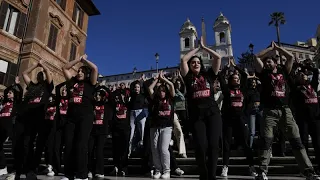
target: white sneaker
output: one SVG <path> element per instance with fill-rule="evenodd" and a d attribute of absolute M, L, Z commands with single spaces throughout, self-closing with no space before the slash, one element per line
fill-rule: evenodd
<path fill-rule="evenodd" d="M 50 165 L 49 164 L 47 169 L 48 171 L 47 176 L 52 177 L 55 175 L 54 170 L 53 172 L 53 167 Z"/>
<path fill-rule="evenodd" d="M 65 177 L 63 177 L 59 180 L 69 180 L 69 178 Z"/>
<path fill-rule="evenodd" d="M 161 177 L 161 173 L 159 172 L 155 172 L 155 174 L 151 177 L 154 179 L 159 179 Z"/>
<path fill-rule="evenodd" d="M 254 177 L 255 177 L 259 174 L 257 174 L 254 166 L 249 166 L 249 174 Z"/>
<path fill-rule="evenodd" d="M 182 176 L 184 173 L 184 171 L 179 168 L 178 167 L 175 171 L 176 175 Z"/>
<path fill-rule="evenodd" d="M 4 179 L 7 180 L 15 180 L 16 174 L 17 173 L 11 173 Z M 19 176 L 20 176 L 20 175 L 19 174 Z"/>
<path fill-rule="evenodd" d="M 102 174 L 96 174 L 95 177 L 98 178 L 104 178 L 104 175 Z"/>
<path fill-rule="evenodd" d="M 92 172 L 89 172 L 88 174 L 88 178 L 93 178 L 93 176 Z"/>
<path fill-rule="evenodd" d="M 161 175 L 161 179 L 170 179 L 170 172 L 166 172 Z"/>
<path fill-rule="evenodd" d="M 255 180 L 268 180 L 267 176 L 263 171 L 262 173 L 255 177 Z"/>
<path fill-rule="evenodd" d="M 221 176 L 223 177 L 227 177 L 228 175 L 228 167 L 227 166 L 223 166 Z"/>
<path fill-rule="evenodd" d="M 6 167 L 2 169 L 0 169 L 0 176 L 8 174 L 7 167 Z"/>

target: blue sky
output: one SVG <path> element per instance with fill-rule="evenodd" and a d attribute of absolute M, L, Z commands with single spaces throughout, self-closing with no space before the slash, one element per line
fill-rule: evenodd
<path fill-rule="evenodd" d="M 248 49 L 248 45 L 252 42 L 255 46 L 255 51 L 259 51 L 268 45 L 272 40 L 276 40 L 276 31 L 274 27 L 268 27 L 271 12 L 280 11 L 285 13 L 287 24 L 281 27 L 281 42 L 292 43 L 299 41 L 304 41 L 315 36 L 317 26 L 320 24 L 319 14 L 320 0 L 307 0 L 303 1 L 295 0 L 268 0 L 264 1 L 260 0 L 226 0 L 222 1 L 206 0 L 163 0 L 159 1 L 147 0 L 92 0 L 101 12 L 101 16 L 94 16 L 90 18 L 89 23 L 88 35 L 86 52 L 91 60 L 99 66 L 99 72 L 103 75 L 109 75 L 121 73 L 132 72 L 133 68 L 137 67 L 138 71 L 143 70 L 147 70 L 156 66 L 154 54 L 157 52 L 160 54 L 159 67 L 176 66 L 179 61 L 179 31 L 181 26 L 188 16 L 201 35 L 201 17 L 203 16 L 206 22 L 207 38 L 207 44 L 214 44 L 214 35 L 212 27 L 215 19 L 221 11 L 229 20 L 232 26 L 232 40 L 235 58 Z"/>

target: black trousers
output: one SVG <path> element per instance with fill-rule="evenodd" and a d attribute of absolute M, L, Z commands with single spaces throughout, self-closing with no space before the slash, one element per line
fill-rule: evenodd
<path fill-rule="evenodd" d="M 170 167 L 171 171 L 175 172 L 174 171 L 178 168 L 178 166 L 175 155 L 174 154 L 172 146 L 169 146 L 170 158 Z"/>
<path fill-rule="evenodd" d="M 65 127 L 67 120 L 67 118 L 65 117 L 59 117 L 56 122 L 56 130 L 54 134 L 54 138 L 53 153 L 53 163 L 52 165 L 55 172 L 58 173 L 62 172 L 61 167 L 61 159 L 63 150 L 63 146 L 65 145 L 64 141 L 65 137 L 65 132 L 66 128 Z"/>
<path fill-rule="evenodd" d="M 316 162 L 319 167 L 320 167 L 320 120 L 311 120 L 301 119 L 297 119 L 297 126 L 298 124 L 301 140 L 308 154 L 308 152 L 309 142 L 308 144 L 309 139 L 308 135 L 310 134 L 310 135 L 312 139 L 312 144 L 314 148 L 315 152 Z"/>
<path fill-rule="evenodd" d="M 254 164 L 253 159 L 253 154 L 251 149 L 249 145 L 249 130 L 248 125 L 245 120 L 244 117 L 232 118 L 224 117 L 223 126 L 223 165 L 227 166 L 229 165 L 229 161 L 231 149 L 232 141 L 233 134 L 235 134 L 241 145 L 243 146 L 247 160 L 247 164 L 251 166 L 255 165 Z M 235 132 L 237 133 L 232 133 Z"/>
<path fill-rule="evenodd" d="M 150 123 L 151 119 L 149 116 L 146 121 L 145 126 L 143 144 L 144 144 L 143 149 L 142 166 L 142 170 L 146 172 L 142 172 L 144 173 L 150 173 L 151 168 L 152 170 L 153 164 L 151 149 L 150 134 Z"/>
<path fill-rule="evenodd" d="M 88 157 L 89 157 L 88 162 L 88 170 L 93 173 L 95 174 L 99 174 L 103 175 L 104 173 L 104 151 L 104 146 L 106 139 L 107 136 L 105 135 L 97 135 L 91 134 L 93 135 L 90 135 L 88 146 L 89 146 Z"/>
<path fill-rule="evenodd" d="M 55 121 L 47 120 L 43 120 L 43 122 L 39 123 L 38 135 L 36 141 L 36 148 L 34 156 L 32 168 L 35 169 L 40 165 L 43 152 L 45 151 L 45 160 L 47 165 L 52 165 L 53 161 L 53 146 L 55 127 Z"/>
<path fill-rule="evenodd" d="M 129 144 L 130 132 L 130 128 L 129 124 L 123 123 L 125 124 L 121 125 L 113 126 L 112 131 L 112 136 L 113 154 L 113 158 L 114 166 L 118 168 L 119 171 L 127 171 L 128 159 Z"/>
<path fill-rule="evenodd" d="M 201 109 L 200 112 L 194 113 L 191 108 L 191 111 L 189 111 L 190 119 L 193 125 L 193 131 L 192 131 L 194 143 L 195 143 L 196 161 L 197 162 L 200 174 L 200 180 L 216 180 L 216 175 L 217 166 L 219 151 L 219 139 L 221 134 L 222 126 L 222 122 L 220 112 L 218 109 Z M 208 159 L 208 165 L 206 164 Z"/>
<path fill-rule="evenodd" d="M 8 137 L 12 138 L 13 131 L 13 127 L 12 120 L 11 118 L 8 118 L 4 119 L 0 119 L 1 123 L 0 121 L 0 169 L 2 169 L 6 167 L 7 166 L 6 161 L 5 152 L 4 154 L 3 146 Z"/>
<path fill-rule="evenodd" d="M 84 179 L 88 178 L 88 143 L 91 131 L 93 124 L 93 116 L 94 115 L 90 114 L 86 116 L 81 116 L 79 117 L 73 116 L 73 121 L 69 121 L 66 123 L 64 132 L 65 132 L 64 140 L 65 144 L 65 152 L 64 156 L 65 164 L 65 176 L 69 178 L 73 179 L 74 175 L 77 178 Z"/>

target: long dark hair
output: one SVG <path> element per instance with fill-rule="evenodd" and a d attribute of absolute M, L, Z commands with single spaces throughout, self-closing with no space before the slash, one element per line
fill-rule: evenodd
<path fill-rule="evenodd" d="M 83 73 L 84 73 L 85 79 L 85 80 L 89 80 L 91 76 L 91 70 L 88 66 L 85 65 L 81 66 L 78 70 L 78 72 L 81 68 Z"/>
<path fill-rule="evenodd" d="M 200 61 L 200 73 L 199 74 L 206 72 L 206 70 L 204 66 L 202 58 L 199 56 L 192 56 L 188 61 L 189 72 L 193 74 L 190 69 L 190 65 L 192 60 L 196 58 L 198 58 Z"/>

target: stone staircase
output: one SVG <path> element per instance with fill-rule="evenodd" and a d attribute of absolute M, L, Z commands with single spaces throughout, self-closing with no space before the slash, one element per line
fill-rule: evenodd
<path fill-rule="evenodd" d="M 269 174 L 282 175 L 296 175 L 300 173 L 298 166 L 294 157 L 290 149 L 290 145 L 286 141 L 287 147 L 286 157 L 272 157 L 270 164 L 269 170 Z M 241 150 L 232 150 L 231 155 L 229 169 L 229 175 L 248 175 L 248 165 L 244 164 L 246 163 L 243 151 Z M 180 168 L 185 171 L 185 174 L 193 175 L 197 174 L 197 167 L 194 156 L 194 150 L 192 149 L 192 145 L 187 145 L 187 152 L 188 158 L 177 158 L 177 161 Z M 105 147 L 105 170 L 106 174 L 112 171 L 113 167 L 111 146 L 112 139 L 108 137 Z M 141 165 L 141 158 L 130 158 L 128 170 L 130 174 L 136 175 L 142 172 Z M 4 149 L 7 160 L 8 168 L 12 167 L 13 161 L 13 157 L 11 151 L 11 141 L 7 141 L 4 145 Z M 309 155 L 312 162 L 314 162 L 315 158 L 315 154 L 311 144 L 310 142 Z M 221 173 L 222 163 L 222 159 L 220 155 L 219 159 L 217 176 Z M 257 165 L 257 156 L 255 159 Z"/>

